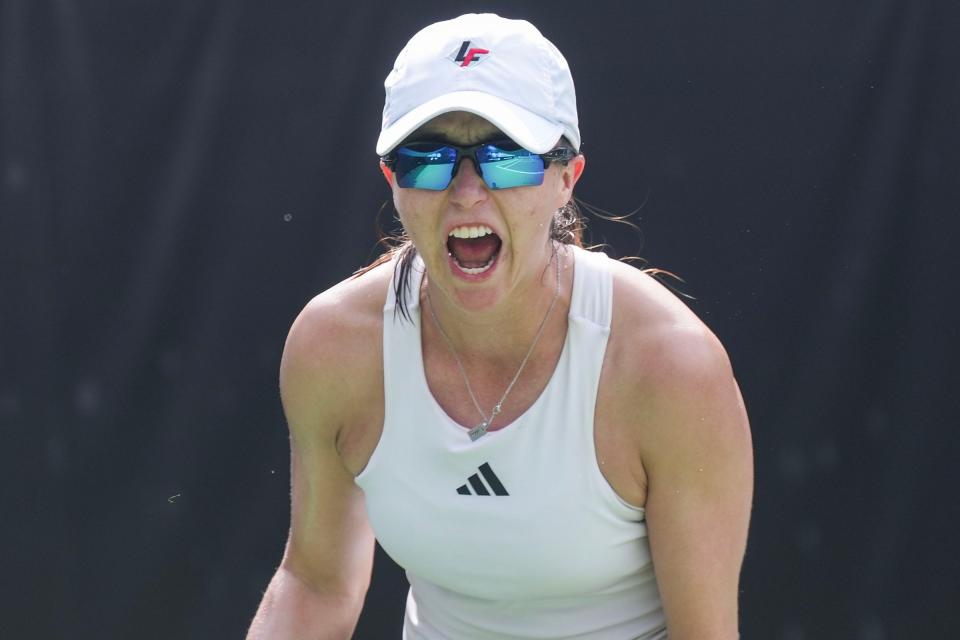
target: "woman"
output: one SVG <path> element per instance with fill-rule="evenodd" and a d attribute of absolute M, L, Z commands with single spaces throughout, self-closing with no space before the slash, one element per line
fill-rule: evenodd
<path fill-rule="evenodd" d="M 286 550 L 247 638 L 348 638 L 356 623 L 370 579 L 374 537 L 409 574 L 404 638 L 670 638 L 674 640 L 737 637 L 737 593 L 752 494 L 751 445 L 746 415 L 724 350 L 707 328 L 665 289 L 641 271 L 579 248 L 579 230 L 568 203 L 584 167 L 572 81 L 565 59 L 531 24 L 490 15 L 469 15 L 429 26 L 410 40 L 385 83 L 387 97 L 377 150 L 409 243 L 311 301 L 291 328 L 281 366 L 281 393 L 292 439 L 292 523 Z"/>

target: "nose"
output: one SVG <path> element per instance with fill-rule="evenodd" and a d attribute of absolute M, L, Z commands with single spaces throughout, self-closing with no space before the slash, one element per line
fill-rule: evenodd
<path fill-rule="evenodd" d="M 451 201 L 464 208 L 468 208 L 485 199 L 488 195 L 486 186 L 478 172 L 473 160 L 469 156 L 461 159 L 455 175 L 448 188 Z"/>

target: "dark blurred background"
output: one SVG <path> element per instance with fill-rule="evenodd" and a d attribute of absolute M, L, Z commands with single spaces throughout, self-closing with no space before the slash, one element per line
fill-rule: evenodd
<path fill-rule="evenodd" d="M 635 254 L 682 276 L 693 307 L 728 347 L 750 411 L 756 451 L 756 499 L 742 583 L 743 638 L 780 640 L 956 638 L 960 632 L 957 538 L 957 417 L 956 244 L 960 173 L 959 4 L 951 0 L 671 2 L 282 2 L 170 0 L 0 0 L 0 479 L 0 636 L 7 638 L 241 638 L 282 552 L 288 524 L 288 447 L 275 374 L 287 329 L 304 302 L 376 256 L 374 218 L 388 197 L 373 150 L 379 128 L 383 80 L 405 40 L 429 22 L 477 9 L 530 19 L 566 54 L 576 79 L 587 169 L 577 195 L 595 206 L 632 217 L 643 233 L 602 220 L 591 223 L 591 238 L 619 256 Z M 401 571 L 378 551 L 374 580 L 356 638 L 398 638 L 406 585 Z"/>

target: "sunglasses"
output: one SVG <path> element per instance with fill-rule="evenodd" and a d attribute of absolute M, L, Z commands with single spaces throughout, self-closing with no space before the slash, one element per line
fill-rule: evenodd
<path fill-rule="evenodd" d="M 489 189 L 504 189 L 523 186 L 534 186 L 542 184 L 546 167 L 552 162 L 566 163 L 577 154 L 570 148 L 557 148 L 542 154 L 537 154 L 523 148 L 511 140 L 500 140 L 464 147 L 441 142 L 411 142 L 397 148 L 381 159 L 394 173 L 399 187 L 432 190 L 445 190 L 456 174 L 463 158 L 469 158 Z"/>

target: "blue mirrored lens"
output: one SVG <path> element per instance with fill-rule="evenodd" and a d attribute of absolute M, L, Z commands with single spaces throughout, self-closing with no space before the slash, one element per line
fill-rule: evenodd
<path fill-rule="evenodd" d="M 480 164 L 482 176 L 487 185 L 491 189 L 502 189 L 523 186 L 533 186 L 542 184 L 544 172 L 544 162 L 540 156 L 522 148 L 510 150 L 506 150 L 492 145 L 486 145 L 477 151 L 477 156 Z"/>
<path fill-rule="evenodd" d="M 403 188 L 416 188 L 432 190 L 441 190 L 446 189 L 451 180 L 457 156 L 457 150 L 449 146 L 420 145 L 416 147 L 408 146 L 397 148 L 395 171 L 399 186 Z"/>
<path fill-rule="evenodd" d="M 460 150 L 456 147 L 437 143 L 412 143 L 396 149 L 396 160 L 393 167 L 400 187 L 433 190 L 443 190 L 448 187 L 456 170 L 459 154 L 472 151 L 481 175 L 489 189 L 502 189 L 523 186 L 533 186 L 543 184 L 544 162 L 541 157 L 512 143 L 502 144 L 486 144 Z"/>

